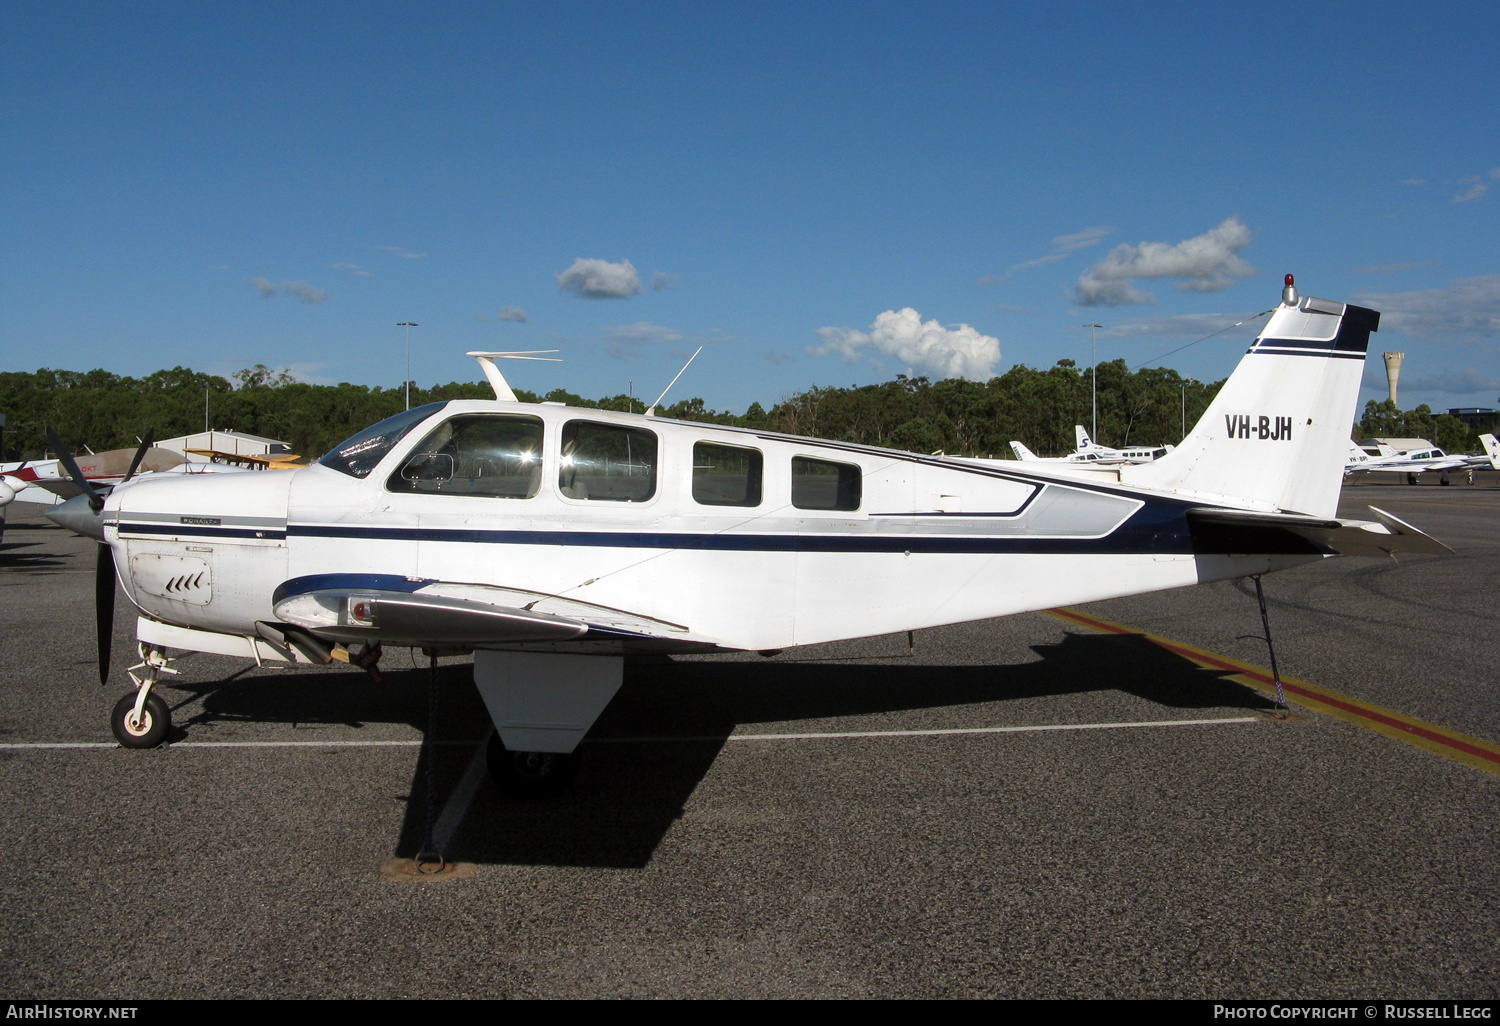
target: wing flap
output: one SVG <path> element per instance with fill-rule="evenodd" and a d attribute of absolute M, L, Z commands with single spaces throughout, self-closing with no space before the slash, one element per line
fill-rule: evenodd
<path fill-rule="evenodd" d="M 589 624 L 553 614 L 447 596 L 365 590 L 354 592 L 340 589 L 303 592 L 282 600 L 274 608 L 278 619 L 303 628 L 326 640 L 422 645 L 472 645 L 570 641 L 589 631 Z"/>

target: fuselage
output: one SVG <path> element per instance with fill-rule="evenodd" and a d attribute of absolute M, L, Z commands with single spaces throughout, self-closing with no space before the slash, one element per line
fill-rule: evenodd
<path fill-rule="evenodd" d="M 311 468 L 196 479 L 142 479 L 116 489 L 105 508 L 105 529 L 125 590 L 146 616 L 181 626 L 253 637 L 257 621 L 273 621 L 278 590 L 291 579 L 318 577 L 479 585 L 537 596 L 537 610 L 568 601 L 650 619 L 686 642 L 746 649 L 769 649 L 960 622 L 1258 572 L 1319 558 L 1317 551 L 1247 556 L 1202 550 L 1188 526 L 1186 499 L 1033 471 L 710 425 L 558 406 L 457 400 L 417 412 L 398 440 L 348 443 Z"/>

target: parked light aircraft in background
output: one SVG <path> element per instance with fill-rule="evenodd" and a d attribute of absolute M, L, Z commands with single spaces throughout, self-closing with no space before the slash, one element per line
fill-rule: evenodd
<path fill-rule="evenodd" d="M 57 459 L 0 464 L 0 538 L 6 525 L 20 520 L 43 516 L 71 497 L 81 494 L 82 490 Z M 123 478 L 137 450 L 123 449 L 85 455 L 78 460 L 78 468 L 95 489 L 103 493 Z M 148 447 L 141 459 L 141 472 L 165 472 L 185 466 L 185 459 L 174 451 Z"/>
<path fill-rule="evenodd" d="M 161 475 L 129 479 L 97 504 L 101 679 L 106 675 L 115 575 L 138 610 L 136 687 L 115 705 L 112 727 L 124 746 L 154 746 L 167 735 L 169 712 L 153 687 L 175 651 L 200 651 L 264 660 L 373 663 L 385 645 L 474 654 L 473 676 L 495 726 L 489 768 L 510 793 L 554 792 L 572 777 L 579 743 L 620 685 L 627 653 L 773 649 L 911 630 L 1274 571 L 1333 556 L 1450 550 L 1391 515 L 1372 508 L 1370 521 L 1337 518 L 1341 473 L 1375 310 L 1299 296 L 1289 274 L 1281 303 L 1196 427 L 1175 451 L 1150 463 L 1116 467 L 1117 480 L 1097 481 L 1049 464 L 965 460 L 649 416 L 519 402 L 494 366 L 498 354 L 478 354 L 497 400 L 437 402 L 398 414 L 349 438 L 308 469 L 188 480 Z"/>
<path fill-rule="evenodd" d="M 1344 471 L 1346 475 L 1369 473 L 1390 473 L 1405 474 L 1413 484 L 1418 474 L 1431 471 L 1443 472 L 1495 467 L 1495 458 L 1486 441 L 1487 456 L 1450 455 L 1440 448 L 1425 448 L 1372 456 L 1357 445 L 1350 445 Z M 1481 438 L 1495 439 L 1492 434 Z M 1382 451 L 1390 447 L 1382 445 Z"/>
<path fill-rule="evenodd" d="M 66 500 L 82 494 L 83 489 L 59 459 L 0 464 L 0 533 L 6 524 L 25 519 L 47 516 L 71 528 L 69 520 L 81 515 L 86 522 L 90 514 L 59 512 Z M 77 462 L 79 470 L 93 491 L 102 496 L 126 477 L 131 460 L 143 450 L 125 449 L 87 455 Z M 188 475 L 239 472 L 249 468 L 230 465 L 188 462 L 178 453 L 163 448 L 145 447 L 136 473 Z"/>
<path fill-rule="evenodd" d="M 1082 425 L 1075 425 L 1076 452 L 1060 457 L 1039 457 L 1018 440 L 1009 443 L 1018 461 L 1087 464 L 1106 466 L 1126 464 L 1147 463 L 1166 455 L 1173 447 L 1139 447 L 1121 450 L 1099 445 L 1093 442 Z"/>

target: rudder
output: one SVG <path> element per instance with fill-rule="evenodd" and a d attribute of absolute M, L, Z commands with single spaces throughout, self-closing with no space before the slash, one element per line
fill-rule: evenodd
<path fill-rule="evenodd" d="M 1309 297 L 1298 299 L 1289 274 L 1282 302 L 1189 436 L 1169 454 L 1151 463 L 1122 468 L 1122 482 L 1233 506 L 1329 517 L 1335 516 L 1370 333 L 1378 330 L 1378 311 Z"/>

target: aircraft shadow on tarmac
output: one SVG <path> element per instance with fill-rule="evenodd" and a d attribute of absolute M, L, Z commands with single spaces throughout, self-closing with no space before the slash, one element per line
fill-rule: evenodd
<path fill-rule="evenodd" d="M 49 524 L 7 524 L 0 533 L 0 570 L 48 570 L 68 567 L 76 563 L 74 556 L 46 551 L 37 552 L 27 551 L 41 545 L 46 539 L 38 536 L 37 531 L 57 531 Z"/>
<path fill-rule="evenodd" d="M 560 799 L 529 802 L 506 800 L 486 778 L 445 854 L 451 859 L 497 864 L 638 868 L 645 866 L 736 727 L 1020 700 L 1110 690 L 1122 691 L 1170 709 L 1271 710 L 1272 704 L 1257 692 L 1135 636 L 1067 634 L 1059 644 L 1032 646 L 1040 660 L 1020 665 L 926 665 L 906 658 L 884 662 L 834 663 L 781 660 L 712 661 L 628 660 L 623 687 L 584 743 L 582 769 L 574 787 Z M 301 726 L 404 722 L 422 731 L 427 724 L 427 673 L 419 670 L 390 673 L 383 687 L 353 673 L 297 672 L 280 679 L 260 676 L 201 685 L 173 681 L 172 691 L 203 690 L 203 710 L 185 726 L 217 721 L 291 722 Z M 489 723 L 465 665 L 453 664 L 439 669 L 439 739 L 477 741 Z M 395 854 L 411 856 L 421 848 L 427 820 L 425 754 L 414 771 Z M 452 792 L 475 749 L 469 744 L 439 745 L 434 768 L 438 804 Z M 612 744 L 608 738 L 699 738 Z"/>

